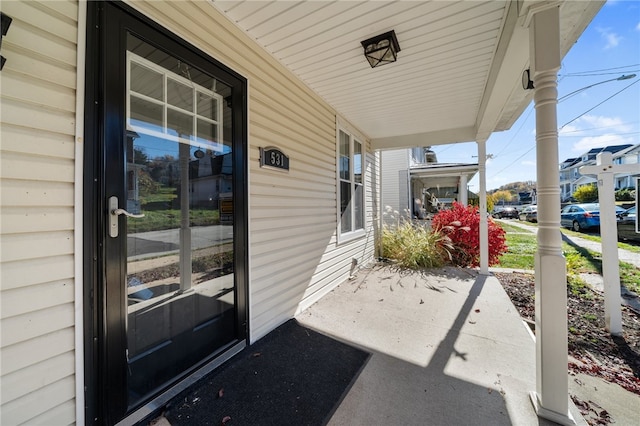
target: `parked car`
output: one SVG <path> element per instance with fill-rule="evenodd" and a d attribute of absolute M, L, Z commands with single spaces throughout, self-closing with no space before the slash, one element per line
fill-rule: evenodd
<path fill-rule="evenodd" d="M 586 229 L 598 227 L 600 226 L 600 211 L 598 203 L 584 203 L 582 204 L 573 204 L 565 206 L 561 212 L 561 226 L 574 230 L 574 231 L 579 232 Z M 625 210 L 617 206 L 616 207 L 616 214 L 622 213 Z"/>
<path fill-rule="evenodd" d="M 505 207 L 500 210 L 494 213 L 493 215 L 494 217 L 502 219 L 507 218 L 513 218 L 517 219 L 518 217 L 518 212 L 516 208 L 512 207 Z"/>
<path fill-rule="evenodd" d="M 622 212 L 618 214 L 617 228 L 618 240 L 631 240 L 640 243 L 640 233 L 636 233 L 636 207 L 631 207 L 631 208 Z"/>
<path fill-rule="evenodd" d="M 519 214 L 519 219 L 522 221 L 537 222 L 537 205 L 529 205 L 524 208 Z"/>

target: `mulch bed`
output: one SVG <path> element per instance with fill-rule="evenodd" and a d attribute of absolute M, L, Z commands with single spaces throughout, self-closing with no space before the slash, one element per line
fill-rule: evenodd
<path fill-rule="evenodd" d="M 627 307 L 622 307 L 623 336 L 619 337 L 612 336 L 605 330 L 604 309 L 604 296 L 593 290 L 586 293 L 575 295 L 568 292 L 568 345 L 570 357 L 574 359 L 569 362 L 569 371 L 594 376 L 619 385 L 630 392 L 640 395 L 640 314 Z M 535 321 L 534 291 L 535 281 L 533 274 L 517 273 L 497 273 L 495 274 L 523 318 L 531 322 Z"/>

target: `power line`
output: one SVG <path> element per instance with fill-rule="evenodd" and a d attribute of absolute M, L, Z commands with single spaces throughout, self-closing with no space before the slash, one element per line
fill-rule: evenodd
<path fill-rule="evenodd" d="M 609 68 L 594 70 L 576 72 L 563 74 L 558 75 L 563 77 L 567 76 L 571 77 L 576 76 L 600 75 L 604 75 L 602 74 L 593 74 L 607 71 L 621 70 L 623 69 L 633 67 L 640 67 L 640 64 L 631 64 L 631 65 Z M 616 71 L 618 72 L 606 73 L 605 74 L 615 74 L 620 71 Z M 633 71 L 626 71 L 629 72 L 635 72 Z"/>
<path fill-rule="evenodd" d="M 639 123 L 639 121 L 631 121 L 633 122 L 618 123 L 606 126 L 596 127 L 592 128 L 588 128 L 577 130 L 572 130 L 566 131 L 561 134 L 565 135 L 571 133 L 579 133 L 594 130 L 598 130 L 617 127 L 624 126 L 633 125 Z"/>
<path fill-rule="evenodd" d="M 558 103 L 559 103 L 591 87 L 612 81 L 633 78 L 637 75 L 632 74 L 630 75 L 624 75 L 618 78 L 596 83 L 582 88 L 568 94 L 558 99 Z M 522 121 L 521 125 L 512 137 L 504 146 L 501 151 L 494 155 L 494 158 L 502 154 L 510 145 L 513 142 L 528 119 L 534 108 L 530 108 L 526 116 Z M 625 68 L 633 66 L 638 66 L 639 64 L 622 67 L 610 68 L 605 70 L 613 70 L 621 68 Z M 560 79 L 560 81 L 566 76 L 570 76 L 573 74 L 564 74 Z M 619 72 L 609 73 L 612 74 L 619 74 Z"/>
<path fill-rule="evenodd" d="M 619 72 L 608 72 L 606 73 L 592 73 L 588 74 L 570 75 L 566 75 L 563 77 L 582 77 L 597 76 L 612 75 L 619 74 Z M 633 70 L 626 70 L 626 72 L 630 72 L 634 73 L 636 72 L 640 72 L 640 69 L 637 69 Z"/>
<path fill-rule="evenodd" d="M 515 139 L 516 137 L 524 126 L 524 125 L 535 108 L 531 107 L 528 112 L 524 119 L 523 119 L 521 124 L 514 135 L 513 136 L 505 145 L 494 157 L 496 157 L 503 153 Z"/>
<path fill-rule="evenodd" d="M 604 134 L 607 136 L 624 136 L 635 135 L 640 134 L 640 132 L 632 132 L 628 133 L 614 133 Z M 586 136 L 584 135 L 575 135 L 571 136 L 563 135 L 562 138 L 583 138 Z M 605 136 L 603 135 L 598 135 L 601 136 Z"/>
<path fill-rule="evenodd" d="M 497 175 L 501 173 L 514 165 L 515 165 L 515 163 L 526 155 L 534 149 L 535 149 L 536 145 L 534 144 L 535 145 L 525 152 L 520 156 L 514 160 L 513 160 L 511 164 L 508 165 L 499 171 L 491 175 L 492 176 Z"/>
<path fill-rule="evenodd" d="M 640 64 L 634 64 L 625 66 L 609 68 L 598 70 L 587 71 L 563 74 L 559 74 L 560 79 L 559 81 L 566 77 L 571 77 L 592 76 L 614 74 L 619 74 L 619 71 L 597 74 L 598 73 L 604 71 L 609 71 L 620 70 L 632 67 L 638 67 Z M 581 114 L 562 126 L 557 130 L 560 130 L 572 122 L 596 108 L 628 88 L 635 84 L 640 80 L 637 80 L 604 100 L 587 111 Z M 514 160 L 508 165 L 497 172 L 490 175 L 493 176 L 500 174 L 514 165 L 521 159 L 531 152 L 536 147 L 536 143 L 530 148 Z M 521 125 L 509 142 L 506 143 L 502 150 L 497 153 L 494 157 L 496 157 L 503 153 L 511 144 L 526 122 L 533 109 L 532 107 L 523 121 Z M 638 134 L 639 132 L 629 133 L 615 134 L 616 136 L 621 135 L 627 135 Z M 628 70 L 624 72 L 640 72 L 640 70 Z M 597 127 L 593 129 L 580 130 L 582 131 L 598 129 Z M 580 92 L 587 88 L 579 89 Z M 584 137 L 582 136 L 572 136 L 574 137 Z M 570 93 L 568 96 L 576 93 Z M 605 126 L 604 128 L 614 126 Z M 565 133 L 570 133 L 575 131 L 567 132 Z M 588 88 L 594 85 L 586 87 Z"/>
<path fill-rule="evenodd" d="M 614 81 L 619 81 L 631 79 L 636 77 L 636 74 L 630 74 L 623 75 L 617 78 L 607 80 L 594 83 L 571 92 L 557 99 L 559 103 L 588 89 L 602 84 Z"/>
<path fill-rule="evenodd" d="M 617 92 L 612 95 L 588 110 L 577 116 L 571 120 L 560 127 L 559 130 L 560 130 L 572 122 L 586 114 L 604 103 L 609 100 L 638 82 L 639 80 L 635 81 L 624 88 Z"/>

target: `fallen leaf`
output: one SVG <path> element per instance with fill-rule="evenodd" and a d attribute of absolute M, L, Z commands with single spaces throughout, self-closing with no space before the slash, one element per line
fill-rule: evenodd
<path fill-rule="evenodd" d="M 480 312 L 480 309 L 475 309 L 475 312 L 478 313 Z"/>
<path fill-rule="evenodd" d="M 221 424 L 223 425 L 227 425 L 225 424 L 228 423 L 231 419 L 231 417 L 230 416 L 227 416 L 223 417 Z"/>
<path fill-rule="evenodd" d="M 471 324 L 476 324 L 476 322 L 474 321 L 467 321 Z"/>
<path fill-rule="evenodd" d="M 420 304 L 424 304 L 424 302 L 421 298 L 420 303 Z"/>
<path fill-rule="evenodd" d="M 224 388 L 221 388 L 218 392 L 218 398 L 222 398 L 224 395 Z"/>
<path fill-rule="evenodd" d="M 261 356 L 261 352 L 256 352 L 252 354 L 252 357 L 257 358 L 255 357 L 259 357 Z"/>

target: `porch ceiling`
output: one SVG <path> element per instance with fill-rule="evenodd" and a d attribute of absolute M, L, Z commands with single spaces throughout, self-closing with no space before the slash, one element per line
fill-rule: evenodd
<path fill-rule="evenodd" d="M 467 183 L 478 173 L 478 164 L 448 164 L 436 164 L 423 167 L 414 167 L 409 170 L 411 178 L 419 181 L 424 185 L 428 187 L 454 187 L 458 186 L 461 176 L 466 176 Z"/>
<path fill-rule="evenodd" d="M 602 5 L 601 1 L 586 2 L 568 1 L 541 2 L 528 0 L 510 1 L 498 0 L 478 1 L 212 1 L 213 5 L 255 40 L 372 140 L 375 149 L 385 149 L 471 141 L 486 139 L 494 131 L 507 130 L 531 101 L 532 91 L 523 91 L 520 76 L 529 64 L 529 31 L 526 24 L 529 9 L 551 3 L 561 5 L 562 53 L 566 53 Z M 401 50 L 395 63 L 372 69 L 364 58 L 361 40 L 395 29 Z"/>

